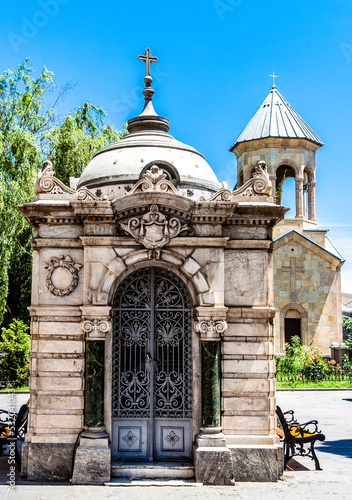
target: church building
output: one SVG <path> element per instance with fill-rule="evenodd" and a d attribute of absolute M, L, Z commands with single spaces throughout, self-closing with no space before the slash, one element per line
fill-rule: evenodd
<path fill-rule="evenodd" d="M 273 230 L 274 304 L 277 310 L 275 317 L 275 353 L 284 353 L 284 345 L 295 335 L 300 336 L 302 344 L 307 345 L 312 342 L 321 346 L 324 355 L 329 356 L 331 343 L 342 343 L 341 284 L 341 268 L 344 262 L 342 257 L 326 236 L 327 230 L 318 228 L 315 209 L 316 167 L 315 153 L 324 144 L 321 140 L 278 91 L 274 83 L 272 88 L 256 112 L 230 149 L 237 156 L 237 186 L 241 186 L 251 178 L 253 170 L 259 161 L 265 161 L 272 185 L 274 201 L 281 206 L 283 189 L 293 180 L 295 192 L 295 218 L 287 217 L 278 223 Z"/>
<path fill-rule="evenodd" d="M 146 63 L 144 98 L 145 104 L 141 114 L 128 120 L 128 134 L 118 142 L 107 146 L 93 157 L 78 181 L 77 189 L 70 189 L 55 177 L 55 165 L 45 161 L 35 183 L 33 201 L 19 207 L 33 230 L 33 271 L 31 305 L 30 407 L 28 430 L 22 450 L 22 474 L 32 480 L 71 480 L 75 484 L 102 484 L 125 478 L 157 478 L 194 479 L 205 484 L 230 485 L 237 481 L 277 481 L 283 473 L 282 447 L 276 434 L 274 341 L 273 248 L 284 265 L 275 264 L 282 276 L 301 276 L 303 267 L 325 264 L 324 287 L 337 289 L 337 258 L 324 249 L 323 234 L 313 231 L 306 246 L 306 228 L 315 229 L 314 202 L 314 151 L 320 146 L 318 137 L 240 137 L 233 148 L 239 158 L 239 186 L 233 192 L 221 183 L 201 153 L 175 139 L 169 132 L 169 120 L 155 113 L 150 65 L 158 60 L 147 50 L 139 58 Z M 293 231 L 277 230 L 278 239 L 273 241 L 273 232 L 288 210 L 273 198 L 277 186 L 288 172 L 297 179 L 299 211 Z M 300 282 L 293 281 L 294 289 L 288 290 L 284 320 L 300 313 L 304 335 L 303 306 L 311 323 L 309 307 L 300 305 Z M 305 175 L 309 180 L 309 221 L 304 218 L 303 207 Z M 269 98 L 280 99 L 275 90 Z M 315 267 L 311 268 L 311 279 L 315 279 Z"/>

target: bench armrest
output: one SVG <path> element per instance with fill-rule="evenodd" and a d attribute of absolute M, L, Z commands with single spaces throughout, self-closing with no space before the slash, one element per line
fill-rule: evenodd
<path fill-rule="evenodd" d="M 284 417 L 285 415 L 285 420 L 290 424 L 292 422 L 296 422 L 296 420 L 294 416 L 294 412 L 293 410 L 289 410 L 283 413 Z M 289 418 L 286 416 L 287 414 L 289 417 Z"/>

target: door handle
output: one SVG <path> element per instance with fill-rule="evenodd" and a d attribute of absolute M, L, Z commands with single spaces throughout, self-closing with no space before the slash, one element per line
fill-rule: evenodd
<path fill-rule="evenodd" d="M 147 352 L 146 358 L 146 362 L 151 365 L 156 369 L 157 369 L 159 365 L 157 361 L 151 358 L 149 354 Z"/>

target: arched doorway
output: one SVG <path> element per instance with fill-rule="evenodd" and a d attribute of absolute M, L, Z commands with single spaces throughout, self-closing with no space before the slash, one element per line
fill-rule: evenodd
<path fill-rule="evenodd" d="M 295 309 L 289 309 L 285 315 L 285 343 L 289 343 L 293 336 L 298 336 L 302 341 L 301 322 L 301 315 L 299 311 Z"/>
<path fill-rule="evenodd" d="M 192 361 L 191 357 L 192 315 L 192 307 L 191 298 L 186 286 L 180 278 L 165 269 L 156 267 L 144 267 L 127 276 L 116 291 L 113 307 L 114 314 L 112 410 L 112 451 L 114 460 L 183 460 L 191 457 L 192 437 Z"/>

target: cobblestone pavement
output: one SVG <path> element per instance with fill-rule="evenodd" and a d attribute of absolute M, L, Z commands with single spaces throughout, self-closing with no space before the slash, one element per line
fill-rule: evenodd
<path fill-rule="evenodd" d="M 316 418 L 322 431 L 326 436 L 326 441 L 316 445 L 317 452 L 323 471 L 315 471 L 313 462 L 307 458 L 291 462 L 291 470 L 286 471 L 282 480 L 276 483 L 238 483 L 232 487 L 186 486 L 119 486 L 115 487 L 99 486 L 42 485 L 19 481 L 13 492 L 6 484 L 7 462 L 5 457 L 0 458 L 0 500 L 100 500 L 105 499 L 140 500 L 213 500 L 241 499 L 250 500 L 264 499 L 277 500 L 310 500 L 330 498 L 352 499 L 352 390 L 346 391 L 278 391 L 277 402 L 283 410 L 294 409 L 298 420 L 305 421 Z"/>

